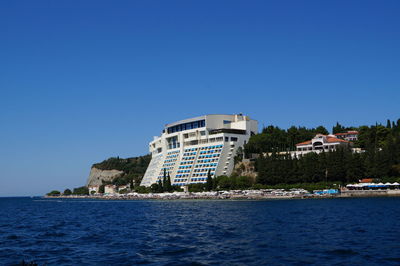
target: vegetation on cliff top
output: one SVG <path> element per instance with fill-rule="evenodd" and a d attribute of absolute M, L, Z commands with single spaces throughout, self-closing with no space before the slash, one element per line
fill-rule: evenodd
<path fill-rule="evenodd" d="M 99 163 L 94 164 L 91 166 L 101 170 L 117 170 L 125 172 L 120 176 L 115 178 L 113 181 L 109 182 L 118 186 L 123 185 L 130 184 L 134 184 L 138 185 L 141 181 L 149 163 L 151 159 L 151 155 L 146 155 L 144 156 L 134 157 L 125 159 L 117 157 L 112 157 Z"/>
<path fill-rule="evenodd" d="M 123 159 L 123 158 L 116 157 L 112 157 L 103 161 L 99 163 L 93 164 L 93 166 L 91 166 L 101 170 L 119 170 L 124 172 L 127 173 L 131 172 L 144 173 L 151 159 L 151 155 L 144 155 L 146 156 L 141 156 Z"/>

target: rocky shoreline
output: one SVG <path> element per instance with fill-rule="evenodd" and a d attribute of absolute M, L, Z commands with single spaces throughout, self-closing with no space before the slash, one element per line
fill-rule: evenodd
<path fill-rule="evenodd" d="M 337 194 L 323 194 L 325 195 L 312 194 L 305 190 L 301 189 L 294 189 L 287 191 L 283 189 L 270 190 L 269 188 L 264 190 L 240 190 L 222 191 L 200 192 L 183 192 L 161 193 L 142 193 L 112 194 L 79 195 L 44 196 L 44 198 L 82 199 L 120 200 L 255 200 L 278 199 L 297 199 L 320 198 L 338 198 L 361 197 L 377 197 L 400 196 L 400 190 L 382 190 L 360 191 L 343 191 Z"/>
<path fill-rule="evenodd" d="M 267 190 L 240 190 L 222 191 L 200 192 L 184 192 L 162 193 L 136 193 L 100 195 L 101 194 L 82 196 L 75 195 L 65 196 L 45 196 L 45 198 L 73 198 L 80 199 L 84 198 L 93 199 L 116 200 L 199 200 L 203 199 L 214 200 L 224 200 L 228 199 L 233 200 L 252 200 L 275 199 L 292 199 L 334 197 L 333 195 L 317 195 L 311 194 L 307 191 L 302 189 L 295 189 L 288 191 L 282 189 L 274 190 Z"/>

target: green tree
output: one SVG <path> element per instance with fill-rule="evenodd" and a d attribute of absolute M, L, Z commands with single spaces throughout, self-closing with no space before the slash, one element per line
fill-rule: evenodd
<path fill-rule="evenodd" d="M 173 188 L 171 184 L 171 178 L 169 172 L 167 175 L 166 181 L 164 185 L 164 190 L 168 192 L 172 192 L 173 190 Z"/>
<path fill-rule="evenodd" d="M 73 192 L 72 194 L 77 195 L 89 195 L 89 191 L 87 187 L 86 186 L 82 186 L 82 187 L 75 188 L 74 187 Z"/>
<path fill-rule="evenodd" d="M 148 193 L 152 191 L 151 188 L 150 188 L 143 186 L 137 186 L 135 189 L 136 192 L 139 193 Z"/>
<path fill-rule="evenodd" d="M 157 193 L 163 193 L 164 192 L 164 188 L 163 183 L 161 180 L 162 179 L 159 179 L 158 184 L 158 188 Z"/>
<path fill-rule="evenodd" d="M 161 182 L 160 179 L 158 183 L 155 183 L 150 186 L 150 191 L 153 193 L 159 193 L 162 188 Z M 161 185 L 161 189 L 160 187 Z"/>
<path fill-rule="evenodd" d="M 392 125 L 390 119 L 387 119 L 387 123 L 386 128 L 391 129 L 392 127 Z"/>
<path fill-rule="evenodd" d="M 52 191 L 48 193 L 47 192 L 47 196 L 60 196 L 61 192 L 60 194 L 60 191 L 56 190 L 54 190 Z"/>
<path fill-rule="evenodd" d="M 69 189 L 65 189 L 63 193 L 63 195 L 66 195 L 67 196 L 72 194 L 72 191 Z"/>
<path fill-rule="evenodd" d="M 334 134 L 338 133 L 342 133 L 346 131 L 344 127 L 340 124 L 339 123 L 338 121 L 336 124 L 332 129 L 332 133 Z"/>
<path fill-rule="evenodd" d="M 196 184 L 191 184 L 188 186 L 189 192 L 201 192 L 205 190 L 205 188 L 204 184 L 200 183 Z"/>
<path fill-rule="evenodd" d="M 329 133 L 326 128 L 322 126 L 318 126 L 315 130 L 315 132 L 321 134 L 328 135 Z"/>
<path fill-rule="evenodd" d="M 123 194 L 127 194 L 129 192 L 128 189 L 125 188 L 118 191 L 120 192 L 117 193 Z"/>
<path fill-rule="evenodd" d="M 166 169 L 164 167 L 164 171 L 163 178 L 161 186 L 162 186 L 162 192 L 165 192 L 166 191 L 167 175 Z"/>
<path fill-rule="evenodd" d="M 219 189 L 226 190 L 230 190 L 232 186 L 232 183 L 229 177 L 227 176 L 218 176 L 217 180 L 218 186 Z"/>

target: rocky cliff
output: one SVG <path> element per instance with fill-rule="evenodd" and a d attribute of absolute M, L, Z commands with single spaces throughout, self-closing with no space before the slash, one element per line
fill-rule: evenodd
<path fill-rule="evenodd" d="M 243 161 L 236 163 L 234 169 L 234 174 L 238 175 L 239 176 L 247 176 L 251 177 L 255 180 L 257 176 L 257 172 L 255 171 L 255 167 L 254 162 L 252 162 L 248 160 L 243 160 Z"/>
<path fill-rule="evenodd" d="M 108 183 L 112 183 L 116 185 L 123 185 L 131 183 L 133 181 L 134 184 L 139 184 L 144 174 L 151 159 L 151 155 L 144 155 L 146 156 L 141 156 L 123 159 L 118 157 L 112 157 L 99 163 L 93 164 L 87 182 L 86 186 L 97 186 L 102 184 L 103 182 Z"/>
<path fill-rule="evenodd" d="M 111 182 L 116 178 L 121 176 L 125 173 L 123 171 L 112 169 L 114 170 L 105 170 L 97 169 L 96 167 L 92 167 L 87 181 L 87 186 L 98 186 L 102 184 L 102 181 L 107 182 Z"/>

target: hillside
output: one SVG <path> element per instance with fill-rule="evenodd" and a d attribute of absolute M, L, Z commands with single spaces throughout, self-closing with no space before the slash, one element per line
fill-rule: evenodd
<path fill-rule="evenodd" d="M 146 155 L 137 157 L 127 158 L 112 157 L 99 163 L 93 164 L 91 170 L 87 183 L 87 186 L 99 185 L 103 183 L 110 183 L 118 185 L 123 185 L 128 184 L 132 181 L 136 184 L 140 184 L 142 178 L 151 159 L 151 155 Z"/>
<path fill-rule="evenodd" d="M 295 150 L 295 143 L 312 138 L 317 133 L 321 133 L 322 128 L 310 129 L 291 127 L 287 131 L 270 125 L 259 134 L 252 136 L 244 148 L 246 156 L 252 153 L 259 155 L 255 163 L 255 169 L 258 173 L 256 182 L 265 185 L 329 182 L 352 183 L 364 178 L 372 178 L 384 183 L 400 181 L 400 119 L 396 122 L 387 120 L 386 125 L 379 123 L 370 126 L 344 127 L 338 124 L 331 130 L 336 133 L 351 129 L 359 131 L 358 140 L 354 142 L 354 147 L 361 148 L 362 152 L 354 152 L 347 148 L 337 149 L 331 152 L 318 153 L 310 153 L 300 157 L 293 157 L 289 154 L 285 155 L 278 154 L 282 151 Z"/>

